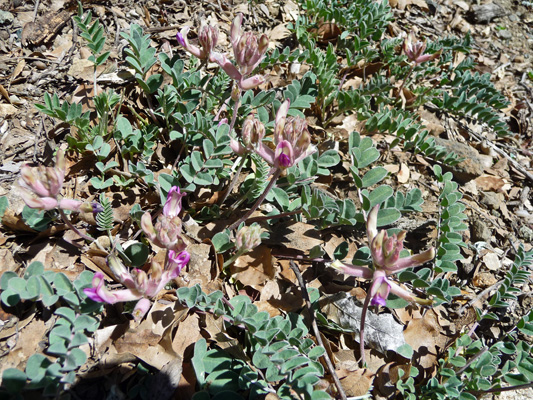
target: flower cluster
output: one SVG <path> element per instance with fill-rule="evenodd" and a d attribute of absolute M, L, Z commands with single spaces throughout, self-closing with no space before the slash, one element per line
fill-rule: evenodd
<path fill-rule="evenodd" d="M 109 291 L 104 284 L 102 272 L 96 273 L 93 279 L 91 288 L 83 289 L 88 297 L 95 301 L 111 304 L 128 301 L 139 300 L 133 312 L 136 319 L 142 318 L 148 310 L 150 305 L 149 299 L 154 297 L 166 286 L 168 282 L 177 277 L 190 258 L 190 254 L 185 250 L 186 246 L 181 235 L 181 221 L 178 215 L 181 211 L 181 200 L 185 194 L 180 192 L 179 188 L 175 186 L 169 191 L 166 202 L 155 226 L 152 225 L 151 217 L 149 211 L 143 215 L 141 223 L 143 231 L 153 243 L 168 250 L 166 264 L 164 269 L 156 262 L 152 260 L 149 272 L 138 269 L 128 270 L 115 255 L 108 256 L 108 265 L 115 276 L 127 289 L 115 291 Z"/>
<path fill-rule="evenodd" d="M 400 253 L 403 248 L 403 241 L 405 237 L 405 232 L 389 237 L 385 230 L 377 231 L 377 217 L 380 206 L 375 206 L 368 215 L 367 224 L 367 234 L 369 242 L 373 264 L 372 268 L 361 266 L 343 264 L 336 260 L 331 266 L 340 270 L 345 274 L 366 279 L 372 280 L 371 286 L 367 295 L 372 305 L 385 305 L 390 292 L 408 301 L 413 301 L 421 304 L 428 305 L 433 301 L 419 298 L 409 291 L 403 288 L 393 281 L 389 279 L 389 275 L 397 273 L 407 268 L 419 266 L 431 260 L 435 257 L 435 249 L 431 248 L 423 253 L 403 258 L 400 258 Z"/>
<path fill-rule="evenodd" d="M 418 65 L 424 62 L 434 60 L 440 56 L 440 51 L 433 54 L 424 54 L 426 47 L 426 42 L 415 41 L 414 35 L 411 33 L 404 41 L 403 45 L 404 51 L 408 59 L 416 65 Z"/>
<path fill-rule="evenodd" d="M 141 226 L 148 239 L 156 245 L 174 252 L 179 252 L 185 249 L 186 245 L 181 235 L 182 223 L 179 214 L 181 211 L 181 199 L 185 196 L 176 185 L 168 192 L 167 200 L 163 208 L 163 212 L 158 218 L 154 227 L 151 216 L 149 212 L 145 212 L 141 220 Z"/>
<path fill-rule="evenodd" d="M 177 39 L 180 45 L 188 52 L 201 59 L 217 63 L 232 79 L 236 81 L 238 88 L 242 90 L 247 90 L 255 88 L 264 82 L 264 77 L 260 75 L 249 76 L 262 60 L 266 52 L 268 45 L 268 37 L 264 34 L 258 37 L 251 32 L 246 32 L 242 31 L 243 16 L 240 12 L 232 22 L 230 38 L 233 49 L 236 66 L 229 60 L 225 54 L 214 51 L 218 38 L 218 28 L 202 23 L 199 32 L 199 41 L 201 48 L 189 43 L 187 37 L 189 27 L 185 27 L 177 35 Z"/>
<path fill-rule="evenodd" d="M 242 254 L 253 250 L 253 249 L 261 244 L 261 230 L 260 225 L 255 223 L 249 226 L 244 226 L 237 232 L 235 240 L 236 249 L 237 253 Z"/>
<path fill-rule="evenodd" d="M 43 210 L 50 210 L 58 208 L 76 212 L 83 211 L 87 212 L 92 211 L 96 212 L 101 210 L 98 204 L 93 204 L 72 199 L 62 199 L 60 193 L 63 186 L 66 170 L 66 163 L 64 155 L 62 151 L 57 151 L 55 167 L 46 167 L 42 166 L 32 167 L 28 165 L 24 165 L 21 169 L 21 177 L 18 182 L 22 197 L 28 207 Z"/>
<path fill-rule="evenodd" d="M 284 169 L 292 166 L 317 150 L 311 144 L 307 123 L 304 119 L 297 117 L 286 117 L 290 106 L 290 100 L 286 100 L 279 108 L 275 118 L 274 139 L 275 150 L 274 150 L 262 143 L 265 129 L 262 123 L 252 116 L 247 117 L 243 125 L 242 134 L 242 139 L 244 146 L 232 138 L 230 145 L 237 154 L 243 154 L 247 152 L 254 151 L 259 155 L 270 165 L 275 168 Z"/>
<path fill-rule="evenodd" d="M 112 255 L 108 257 L 108 265 L 115 276 L 127 289 L 115 291 L 111 291 L 104 286 L 104 276 L 101 272 L 97 272 L 94 276 L 92 282 L 92 287 L 84 289 L 85 294 L 93 301 L 111 304 L 138 300 L 133 312 L 135 319 L 138 320 L 144 316 L 150 307 L 150 299 L 156 296 L 171 280 L 176 278 L 180 273 L 183 267 L 188 263 L 190 256 L 188 252 L 184 251 L 178 254 L 174 252 L 169 252 L 168 262 L 164 271 L 157 262 L 152 261 L 149 272 L 147 273 L 140 269 L 128 270 L 116 256 Z"/>

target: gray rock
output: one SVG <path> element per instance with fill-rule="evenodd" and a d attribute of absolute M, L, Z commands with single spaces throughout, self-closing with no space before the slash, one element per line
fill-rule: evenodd
<path fill-rule="evenodd" d="M 14 17 L 12 13 L 6 11 L 0 10 L 0 26 L 12 24 L 14 20 Z"/>
<path fill-rule="evenodd" d="M 499 210 L 500 206 L 504 199 L 503 194 L 499 193 L 489 192 L 482 192 L 480 198 L 480 202 L 484 205 L 493 210 Z"/>
<path fill-rule="evenodd" d="M 497 34 L 501 39 L 508 40 L 512 39 L 512 34 L 509 30 L 505 29 L 506 30 L 499 30 Z"/>
<path fill-rule="evenodd" d="M 446 166 L 442 167 L 447 171 L 451 171 L 456 181 L 463 184 L 482 175 L 484 171 L 483 162 L 478 151 L 468 145 L 454 141 L 439 138 L 435 138 L 436 144 L 445 148 L 450 152 L 454 153 L 464 160 L 458 164 L 450 167 Z"/>
<path fill-rule="evenodd" d="M 492 233 L 490 229 L 484 221 L 477 219 L 472 222 L 470 227 L 471 235 L 471 240 L 473 243 L 478 242 L 490 242 L 491 236 L 492 238 Z"/>

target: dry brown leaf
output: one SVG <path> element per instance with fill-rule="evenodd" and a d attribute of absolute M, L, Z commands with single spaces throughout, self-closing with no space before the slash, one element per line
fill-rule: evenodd
<path fill-rule="evenodd" d="M 41 319 L 33 318 L 34 312 L 22 324 L 20 321 L 14 332 L 19 334 L 7 339 L 6 345 L 11 349 L 2 359 L 0 363 L 0 376 L 2 375 L 3 371 L 9 368 L 16 368 L 24 371 L 24 369 L 26 362 L 31 355 L 38 353 L 41 351 L 40 343 L 43 339 L 46 333 L 47 327 L 45 322 Z"/>
<path fill-rule="evenodd" d="M 278 41 L 284 39 L 290 35 L 290 31 L 287 29 L 286 24 L 280 24 L 271 30 L 271 31 L 269 35 L 268 35 L 271 42 L 272 44 L 272 41 Z"/>
<path fill-rule="evenodd" d="M 390 174 L 397 174 L 400 170 L 400 166 L 396 164 L 387 164 L 383 166 Z"/>
<path fill-rule="evenodd" d="M 408 167 L 405 163 L 401 163 L 400 171 L 399 171 L 397 175 L 396 174 L 399 183 L 403 184 L 408 182 L 410 177 L 410 171 Z"/>
<path fill-rule="evenodd" d="M 373 378 L 373 374 L 367 369 L 359 369 L 352 371 L 344 369 L 336 372 L 341 382 L 342 387 L 348 397 L 356 397 L 365 395 L 368 391 L 372 382 Z"/>
<path fill-rule="evenodd" d="M 189 314 L 184 320 L 179 323 L 178 328 L 172 341 L 172 347 L 175 352 L 183 358 L 185 352 L 187 348 L 198 341 L 201 337 L 199 323 L 199 318 L 197 314 Z"/>
<path fill-rule="evenodd" d="M 0 118 L 5 118 L 10 116 L 14 114 L 18 111 L 17 108 L 10 104 L 0 104 Z"/>
<path fill-rule="evenodd" d="M 406 342 L 414 349 L 414 356 L 413 361 L 415 366 L 419 366 L 429 374 L 433 371 L 437 364 L 437 360 L 440 353 L 445 347 L 448 338 L 441 333 L 441 328 L 439 324 L 437 315 L 433 310 L 429 310 L 422 318 L 413 319 L 408 323 L 407 327 L 404 331 L 404 335 Z"/>
<path fill-rule="evenodd" d="M 10 99 L 8 91 L 0 84 L 0 95 L 1 95 L 10 103 L 12 103 L 11 99 Z"/>
<path fill-rule="evenodd" d="M 264 245 L 260 245 L 251 252 L 243 255 L 236 260 L 234 264 L 230 266 L 230 271 L 234 279 L 240 282 L 245 286 L 249 286 L 255 289 L 259 289 L 264 286 L 266 282 L 274 278 L 276 272 L 274 267 L 270 248 Z"/>
<path fill-rule="evenodd" d="M 505 184 L 505 180 L 501 178 L 496 176 L 487 175 L 483 175 L 475 179 L 476 184 L 478 189 L 484 191 L 492 191 L 496 192 L 500 190 Z"/>

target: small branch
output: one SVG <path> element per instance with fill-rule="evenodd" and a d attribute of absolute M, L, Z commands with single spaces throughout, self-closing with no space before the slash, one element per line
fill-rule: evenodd
<path fill-rule="evenodd" d="M 493 388 L 481 391 L 469 391 L 467 390 L 466 392 L 479 395 L 487 393 L 496 393 L 509 391 L 513 391 L 533 387 L 533 382 L 523 384 L 506 387 L 498 388 Z"/>
<path fill-rule="evenodd" d="M 321 336 L 320 332 L 317 325 L 315 317 L 310 300 L 308 294 L 305 283 L 299 269 L 291 259 L 290 264 L 290 268 L 295 274 L 301 288 L 302 296 L 305 301 L 310 317 L 313 330 L 318 343 L 321 346 L 325 349 Z M 341 399 L 346 400 L 347 398 L 339 379 L 335 371 L 335 369 L 326 351 L 322 357 L 323 357 L 326 363 L 330 373 L 333 378 Z"/>
<path fill-rule="evenodd" d="M 361 314 L 360 329 L 360 345 L 361 361 L 361 365 L 363 368 L 366 362 L 364 349 L 365 351 L 364 344 L 364 330 L 366 318 L 370 301 L 372 296 L 371 295 L 371 288 L 370 288 L 367 293 L 363 306 Z"/>
<path fill-rule="evenodd" d="M 77 234 L 84 239 L 90 242 L 95 242 L 96 244 L 96 240 L 90 236 L 83 233 L 77 228 L 73 225 L 67 217 L 62 209 L 58 209 L 62 219 L 65 224 Z"/>
<path fill-rule="evenodd" d="M 240 173 L 246 161 L 247 156 L 243 156 L 240 162 L 233 178 L 221 199 L 217 204 L 222 205 L 230 194 L 235 186 L 240 175 Z"/>
<path fill-rule="evenodd" d="M 294 211 L 282 213 L 275 215 L 265 216 L 261 216 L 248 219 L 248 222 L 252 223 L 254 222 L 258 222 L 272 219 L 276 219 L 294 215 L 296 215 L 300 214 L 304 211 L 300 210 L 296 210 Z"/>
<path fill-rule="evenodd" d="M 456 375 L 458 376 L 464 372 L 471 364 L 489 350 L 489 348 L 487 347 L 483 347 L 477 354 L 470 359 L 468 361 L 463 367 L 456 371 Z"/>
<path fill-rule="evenodd" d="M 253 213 L 262 203 L 270 191 L 274 186 L 277 180 L 281 174 L 281 169 L 278 168 L 274 173 L 268 185 L 265 190 L 261 195 L 256 202 L 252 207 L 245 215 L 235 222 L 228 227 L 229 230 L 232 230 L 238 227 L 242 222 L 247 220 Z"/>
<path fill-rule="evenodd" d="M 502 150 L 495 144 L 480 135 L 476 133 L 469 129 L 469 133 L 474 136 L 479 140 L 483 140 L 484 141 L 499 154 L 506 158 L 520 173 L 524 174 L 529 181 L 533 182 L 533 174 L 529 172 L 520 164 L 514 159 L 510 156 L 504 151 Z"/>

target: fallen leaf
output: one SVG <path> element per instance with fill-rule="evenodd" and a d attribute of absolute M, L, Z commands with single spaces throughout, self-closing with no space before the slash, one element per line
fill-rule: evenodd
<path fill-rule="evenodd" d="M 432 310 L 428 310 L 422 318 L 417 318 L 410 320 L 403 334 L 405 340 L 414 350 L 413 362 L 415 366 L 420 367 L 425 370 L 427 374 L 431 374 L 437 364 L 437 360 L 440 353 L 445 348 L 448 338 L 441 333 L 441 328 L 438 322 L 438 315 Z"/>
<path fill-rule="evenodd" d="M 505 184 L 505 180 L 499 177 L 487 175 L 483 175 L 475 179 L 476 184 L 478 189 L 482 191 L 492 191 L 496 192 L 500 190 Z"/>
<path fill-rule="evenodd" d="M 410 173 L 408 166 L 404 163 L 401 163 L 401 167 L 400 170 L 397 175 L 398 182 L 402 184 L 406 183 L 409 181 Z"/>
<path fill-rule="evenodd" d="M 268 246 L 260 245 L 251 252 L 245 254 L 240 257 L 231 265 L 230 270 L 233 278 L 241 283 L 245 286 L 249 286 L 255 289 L 258 289 L 264 286 L 266 282 L 274 278 L 275 274 L 275 270 L 272 260 L 271 250 Z"/>

